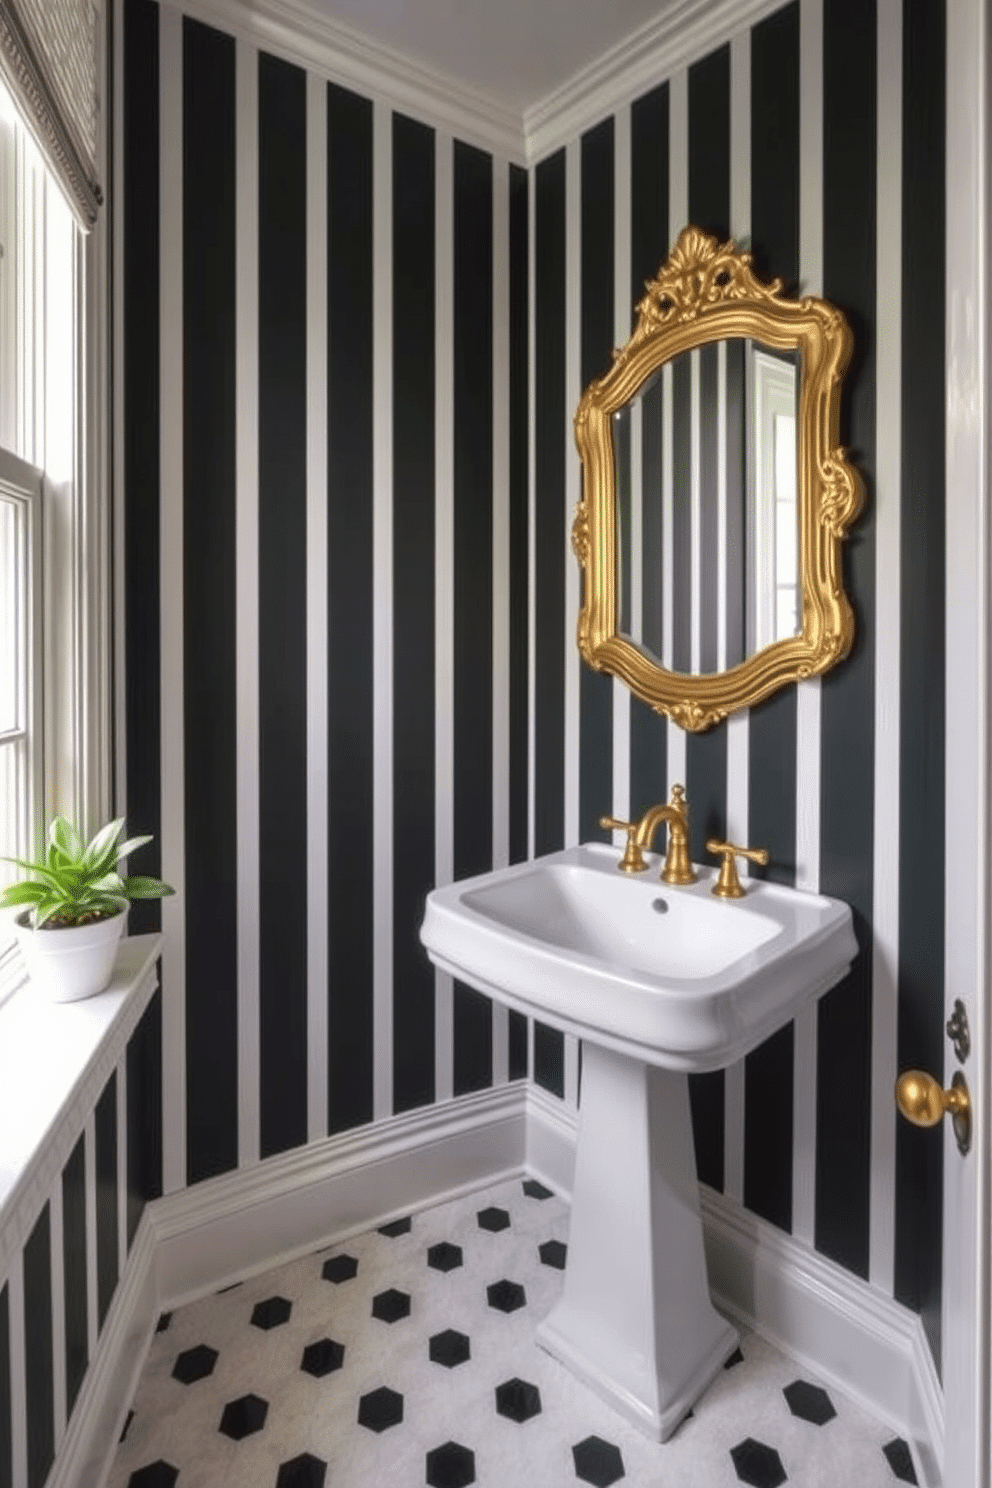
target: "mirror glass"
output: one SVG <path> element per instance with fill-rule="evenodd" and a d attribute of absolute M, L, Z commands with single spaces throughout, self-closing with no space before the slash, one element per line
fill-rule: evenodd
<path fill-rule="evenodd" d="M 720 673 L 750 657 L 772 642 L 796 636 L 801 630 L 797 426 L 801 366 L 798 350 L 776 350 L 749 338 L 726 338 L 682 353 L 660 367 L 612 417 L 616 466 L 618 631 L 656 663 L 681 674 Z"/>

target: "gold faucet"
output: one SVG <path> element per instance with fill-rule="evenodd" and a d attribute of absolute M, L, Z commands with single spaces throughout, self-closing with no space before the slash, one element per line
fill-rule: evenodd
<path fill-rule="evenodd" d="M 618 865 L 620 871 L 630 873 L 643 872 L 648 866 L 643 853 L 650 848 L 657 827 L 662 821 L 668 824 L 668 844 L 661 879 L 669 884 L 684 885 L 697 882 L 697 875 L 692 868 L 688 843 L 688 809 L 682 784 L 674 784 L 669 805 L 661 804 L 650 807 L 638 822 L 632 823 L 605 816 L 601 818 L 600 825 L 605 829 L 623 830 L 627 834 L 625 851 Z"/>

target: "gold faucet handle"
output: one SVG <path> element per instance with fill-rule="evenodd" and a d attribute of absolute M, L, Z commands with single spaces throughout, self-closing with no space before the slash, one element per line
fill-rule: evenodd
<path fill-rule="evenodd" d="M 767 849 L 754 849 L 728 842 L 710 839 L 706 843 L 706 852 L 721 856 L 721 864 L 717 880 L 711 892 L 717 897 L 728 898 L 739 898 L 744 896 L 746 891 L 741 885 L 737 872 L 735 858 L 740 857 L 748 861 L 764 866 L 769 862 L 769 853 Z"/>
<path fill-rule="evenodd" d="M 632 874 L 646 870 L 648 866 L 641 845 L 635 840 L 639 824 L 604 815 L 600 819 L 600 826 L 605 830 L 620 830 L 626 832 L 626 844 L 623 856 L 618 864 L 618 871 Z"/>

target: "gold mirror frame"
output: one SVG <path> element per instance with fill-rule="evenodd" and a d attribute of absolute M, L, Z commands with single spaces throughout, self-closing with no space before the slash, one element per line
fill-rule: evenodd
<path fill-rule="evenodd" d="M 764 284 L 753 274 L 750 255 L 689 225 L 637 306 L 638 322 L 629 342 L 614 352 L 612 369 L 585 389 L 573 424 L 583 472 L 583 489 L 572 527 L 572 546 L 583 572 L 583 600 L 577 627 L 578 650 L 593 669 L 619 676 L 636 696 L 690 732 L 705 730 L 737 709 L 753 706 L 789 683 L 824 672 L 849 654 L 855 634 L 854 614 L 842 584 L 842 544 L 863 506 L 862 481 L 838 443 L 842 378 L 853 348 L 853 337 L 841 312 L 818 298 L 784 298 L 781 279 Z M 799 635 L 774 642 L 722 673 L 686 674 L 669 671 L 618 631 L 616 480 L 613 417 L 658 369 L 681 353 L 727 337 L 750 338 L 775 349 L 800 351 L 802 376 L 797 425 L 800 570 L 803 626 Z"/>

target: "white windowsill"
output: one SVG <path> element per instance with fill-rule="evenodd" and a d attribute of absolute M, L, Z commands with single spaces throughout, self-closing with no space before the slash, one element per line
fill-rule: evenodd
<path fill-rule="evenodd" d="M 74 1003 L 53 1004 L 33 995 L 28 982 L 0 1010 L 0 1279 L 6 1274 L 9 1259 L 23 1245 L 39 1211 L 68 1158 L 93 1107 L 158 984 L 156 963 L 161 951 L 161 935 L 147 934 L 122 940 L 112 980 L 106 992 Z"/>

